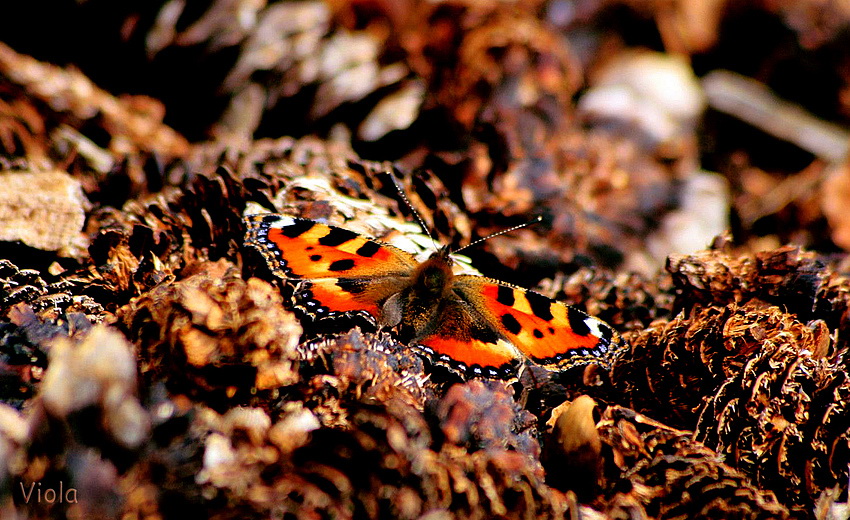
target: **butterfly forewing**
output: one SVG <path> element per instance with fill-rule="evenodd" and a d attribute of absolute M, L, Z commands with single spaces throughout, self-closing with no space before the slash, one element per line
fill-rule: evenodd
<path fill-rule="evenodd" d="M 368 239 L 351 231 L 308 220 L 273 214 L 246 216 L 246 244 L 261 252 L 274 276 L 297 283 L 293 297 L 295 307 L 315 320 L 322 320 L 346 313 L 366 313 L 377 323 L 381 316 L 380 304 L 406 283 L 417 263 L 412 255 L 397 248 Z"/>
<path fill-rule="evenodd" d="M 248 227 L 246 234 L 246 244 L 257 249 L 265 256 L 275 275 L 287 279 L 350 278 L 371 278 L 389 276 L 409 276 L 417 263 L 412 255 L 391 246 L 368 239 L 349 230 L 319 223 L 314 221 L 274 214 L 250 215 L 245 220 Z"/>

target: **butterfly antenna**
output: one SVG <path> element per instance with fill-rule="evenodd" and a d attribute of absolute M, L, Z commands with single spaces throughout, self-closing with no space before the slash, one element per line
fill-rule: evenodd
<path fill-rule="evenodd" d="M 527 222 L 499 231 L 478 239 L 452 252 L 454 254 L 492 238 L 509 233 L 517 230 L 537 223 L 543 220 L 542 216 L 537 216 L 537 217 Z"/>
<path fill-rule="evenodd" d="M 388 172 L 387 175 L 389 176 L 405 204 L 410 210 L 420 225 L 434 245 L 435 250 L 440 249 L 437 243 L 434 239 L 427 225 L 415 209 L 406 195 L 403 188 L 393 174 Z"/>

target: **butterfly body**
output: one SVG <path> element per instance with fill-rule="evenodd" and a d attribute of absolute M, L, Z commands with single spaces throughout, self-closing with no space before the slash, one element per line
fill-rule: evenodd
<path fill-rule="evenodd" d="M 294 305 L 312 319 L 320 321 L 341 316 L 360 315 L 379 327 L 395 329 L 402 340 L 409 343 L 433 362 L 466 377 L 514 378 L 519 365 L 526 359 L 552 370 L 563 370 L 572 366 L 590 363 L 606 364 L 621 346 L 619 336 L 607 324 L 578 310 L 534 292 L 482 276 L 454 274 L 452 258 L 447 248 L 442 248 L 420 263 L 409 252 L 366 238 L 351 231 L 308 220 L 273 214 L 246 216 L 246 244 L 262 253 L 273 274 L 295 285 Z"/>

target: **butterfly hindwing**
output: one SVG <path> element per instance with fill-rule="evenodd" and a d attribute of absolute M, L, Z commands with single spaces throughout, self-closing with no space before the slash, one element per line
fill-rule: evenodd
<path fill-rule="evenodd" d="M 364 312 L 371 316 L 376 323 L 380 316 L 378 302 L 365 296 L 358 290 L 347 290 L 341 287 L 352 288 L 356 286 L 348 284 L 348 280 L 340 279 L 325 278 L 307 281 L 303 281 L 298 284 L 293 297 L 296 307 L 314 319 L 323 319 L 335 316 L 337 313 Z"/>
<path fill-rule="evenodd" d="M 521 361 L 521 356 L 515 347 L 502 335 L 481 317 L 476 309 L 467 302 L 460 300 L 448 300 L 444 305 L 436 321 L 436 328 L 413 342 L 414 347 L 423 352 L 434 362 L 464 376 L 479 376 L 504 379 L 513 378 Z"/>

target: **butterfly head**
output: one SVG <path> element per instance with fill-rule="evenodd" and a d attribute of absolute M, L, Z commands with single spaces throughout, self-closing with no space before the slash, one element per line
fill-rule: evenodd
<path fill-rule="evenodd" d="M 449 248 L 443 247 L 431 254 L 429 258 L 420 264 L 415 275 L 415 283 L 416 291 L 422 295 L 430 295 L 434 297 L 441 297 L 450 287 L 454 277 L 452 268 L 453 262 L 451 258 Z"/>
<path fill-rule="evenodd" d="M 451 256 L 453 253 L 448 246 L 442 246 L 436 251 L 430 255 L 429 260 L 435 259 L 435 261 L 443 262 L 450 267 L 455 263 Z"/>

